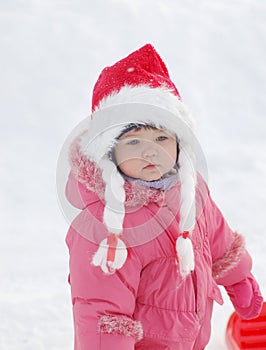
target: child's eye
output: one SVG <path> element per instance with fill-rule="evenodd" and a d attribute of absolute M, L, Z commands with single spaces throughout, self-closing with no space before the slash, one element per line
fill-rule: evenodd
<path fill-rule="evenodd" d="M 169 138 L 165 136 L 158 136 L 156 139 L 156 141 L 163 141 Z"/>
<path fill-rule="evenodd" d="M 139 143 L 139 140 L 137 139 L 133 139 L 129 141 L 126 143 L 130 145 L 135 145 Z"/>

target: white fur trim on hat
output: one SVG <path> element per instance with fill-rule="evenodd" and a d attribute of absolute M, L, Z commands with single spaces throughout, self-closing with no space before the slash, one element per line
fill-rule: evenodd
<path fill-rule="evenodd" d="M 161 87 L 153 88 L 149 86 L 145 85 L 132 86 L 126 85 L 118 92 L 114 92 L 101 100 L 99 104 L 94 113 L 100 110 L 116 105 L 131 103 L 147 104 L 163 108 L 176 115 L 189 127 L 192 129 L 195 129 L 194 122 L 188 109 L 184 103 L 174 94 L 172 90 L 166 87 Z"/>
<path fill-rule="evenodd" d="M 193 121 L 189 112 L 185 105 L 169 89 L 163 88 L 153 88 L 146 86 L 131 87 L 125 86 L 117 93 L 112 94 L 101 101 L 98 107 L 92 115 L 92 120 L 90 121 L 88 133 L 81 140 L 81 146 L 85 155 L 98 164 L 103 157 L 112 149 L 116 142 L 116 138 L 119 136 L 127 124 L 134 123 L 152 124 L 158 128 L 162 128 L 176 134 L 179 140 L 184 140 L 193 147 L 194 140 L 195 138 L 193 132 L 195 128 Z"/>

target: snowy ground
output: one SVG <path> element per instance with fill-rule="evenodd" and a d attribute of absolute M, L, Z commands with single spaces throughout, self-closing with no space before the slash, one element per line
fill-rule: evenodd
<path fill-rule="evenodd" d="M 1 117 L 0 121 L 1 179 L 0 294 L 0 348 L 4 350 L 72 350 L 72 321 L 69 290 L 67 285 L 68 259 L 64 238 L 68 225 L 58 206 L 55 181 L 56 164 L 61 147 L 68 134 L 89 112 L 92 87 L 101 69 L 149 41 L 154 45 L 168 65 L 172 78 L 198 123 L 201 142 L 208 160 L 209 182 L 213 195 L 232 227 L 245 234 L 249 249 L 254 259 L 254 273 L 260 282 L 263 294 L 266 294 L 266 277 L 264 269 L 266 245 L 265 229 L 266 191 L 266 123 L 265 119 L 266 101 L 266 2 L 258 0 L 186 0 L 148 0 L 78 1 L 60 0 L 1 0 L 0 5 L 0 29 Z M 224 329 L 232 308 L 225 295 L 225 306 L 215 307 L 212 337 L 207 350 L 225 350 Z"/>

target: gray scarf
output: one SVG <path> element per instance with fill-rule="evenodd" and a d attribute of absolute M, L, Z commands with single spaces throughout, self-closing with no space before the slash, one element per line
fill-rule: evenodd
<path fill-rule="evenodd" d="M 147 181 L 130 177 L 123 174 L 121 175 L 128 181 L 133 182 L 139 184 L 143 186 L 149 187 L 165 191 L 171 189 L 178 182 L 179 178 L 178 173 L 176 169 L 172 169 L 166 174 L 161 178 L 158 180 L 151 181 Z"/>

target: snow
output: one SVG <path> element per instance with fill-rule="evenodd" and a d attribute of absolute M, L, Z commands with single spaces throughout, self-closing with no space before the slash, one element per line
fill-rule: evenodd
<path fill-rule="evenodd" d="M 0 2 L 1 83 L 1 117 L 0 121 L 1 177 L 0 296 L 0 348 L 6 350 L 69 350 L 73 349 L 73 335 L 70 292 L 67 284 L 68 254 L 64 241 L 68 224 L 60 210 L 57 198 L 55 176 L 58 156 L 65 139 L 75 126 L 90 113 L 92 87 L 101 69 L 148 42 L 153 44 L 166 62 L 173 80 L 198 123 L 200 140 L 208 162 L 209 182 L 213 196 L 233 228 L 245 234 L 247 243 L 254 260 L 254 273 L 259 281 L 264 295 L 266 291 L 266 276 L 264 270 L 266 243 L 264 228 L 266 201 L 266 124 L 265 119 L 266 55 L 266 3 L 259 0 L 187 0 L 146 1 L 136 0 L 65 1 L 59 0 L 11 0 Z M 224 331 L 232 307 L 225 294 L 225 306 L 215 306 L 212 337 L 207 350 L 225 350 Z"/>

